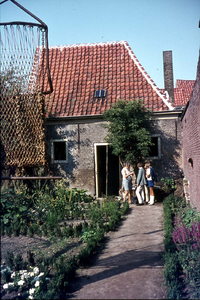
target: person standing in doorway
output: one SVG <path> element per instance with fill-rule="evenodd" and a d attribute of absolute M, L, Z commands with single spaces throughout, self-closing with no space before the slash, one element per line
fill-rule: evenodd
<path fill-rule="evenodd" d="M 125 190 L 123 202 L 127 201 L 126 200 L 127 194 L 128 196 L 128 200 L 130 205 L 132 202 L 131 198 L 132 190 L 132 178 L 133 172 L 130 171 L 130 164 L 131 163 L 127 162 L 126 161 L 125 166 L 122 170 L 123 180 L 124 191 Z"/>
<path fill-rule="evenodd" d="M 137 164 L 137 166 L 139 170 L 137 177 L 137 184 L 136 195 L 138 199 L 138 203 L 141 205 L 144 204 L 144 187 L 147 183 L 146 177 L 145 175 L 145 171 L 143 166 L 143 162 L 142 164 L 141 162 Z"/>
<path fill-rule="evenodd" d="M 155 171 L 151 165 L 150 162 L 147 162 L 145 165 L 146 170 L 147 186 L 149 190 L 150 198 L 149 202 L 147 203 L 150 205 L 154 205 L 155 201 L 155 196 L 153 186 L 154 188 L 154 179 L 156 182 L 157 178 Z"/>

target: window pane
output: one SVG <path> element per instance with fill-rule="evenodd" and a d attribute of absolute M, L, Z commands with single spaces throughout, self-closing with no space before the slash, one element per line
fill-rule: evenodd
<path fill-rule="evenodd" d="M 64 142 L 54 142 L 54 160 L 66 160 L 66 143 Z"/>
<path fill-rule="evenodd" d="M 98 90 L 99 91 L 95 91 L 95 97 L 99 97 L 99 95 L 100 91 Z"/>

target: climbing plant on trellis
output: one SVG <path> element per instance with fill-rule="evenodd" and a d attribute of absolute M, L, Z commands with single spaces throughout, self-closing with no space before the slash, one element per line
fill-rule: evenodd
<path fill-rule="evenodd" d="M 31 167 L 41 165 L 45 165 L 46 160 L 45 151 L 44 110 L 44 93 L 52 93 L 52 85 L 50 75 L 48 60 L 48 28 L 42 21 L 33 15 L 15 1 L 16 0 L 10 0 L 15 4 L 37 20 L 41 24 L 21 22 L 0 23 L 1 35 L 0 41 L 1 45 L 1 51 L 0 92 L 1 136 L 1 145 L 5 155 L 4 164 L 13 167 Z M 1 4 L 7 1 L 3 1 Z"/>

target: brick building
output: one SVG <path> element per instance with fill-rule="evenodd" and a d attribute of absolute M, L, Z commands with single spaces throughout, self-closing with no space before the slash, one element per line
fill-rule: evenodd
<path fill-rule="evenodd" d="M 197 68 L 197 76 L 193 91 L 190 99 L 183 113 L 182 119 L 183 133 L 183 167 L 185 178 L 188 182 L 188 187 L 186 184 L 185 189 L 187 198 L 190 202 L 193 207 L 197 207 L 200 212 L 200 54 L 199 56 L 199 60 Z"/>
<path fill-rule="evenodd" d="M 49 47 L 51 76 L 54 90 L 52 94 L 46 96 L 45 102 L 46 116 L 47 150 L 49 162 L 54 173 L 63 175 L 71 187 L 84 188 L 92 195 L 101 196 L 101 194 L 117 194 L 121 183 L 120 168 L 118 157 L 114 156 L 105 141 L 107 131 L 101 126 L 104 122 L 102 116 L 103 112 L 119 99 L 123 99 L 131 101 L 135 99 L 143 99 L 145 106 L 152 111 L 152 123 L 154 127 L 152 138 L 156 146 L 151 158 L 159 179 L 167 176 L 174 177 L 182 167 L 182 131 L 180 117 L 184 106 L 175 90 L 173 98 L 168 86 L 168 91 L 160 90 L 146 72 L 137 59 L 126 41 L 117 42 L 86 44 L 79 44 L 56 47 Z M 183 94 L 185 93 L 183 88 L 179 88 Z M 169 57 L 166 62 L 171 65 Z M 169 71 L 166 76 L 171 76 Z"/>

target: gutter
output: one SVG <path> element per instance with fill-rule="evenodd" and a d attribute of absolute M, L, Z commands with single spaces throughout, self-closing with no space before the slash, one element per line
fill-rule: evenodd
<path fill-rule="evenodd" d="M 81 116 L 83 115 L 75 116 L 57 117 L 49 117 L 45 118 L 45 125 L 49 125 L 65 123 L 69 122 L 78 123 L 92 122 L 96 120 L 96 121 L 100 121 L 104 120 L 103 115 L 104 114 L 99 114 L 95 115 L 87 115 Z M 166 117 L 172 116 L 176 117 L 182 114 L 183 112 L 183 110 L 182 109 L 178 110 L 174 109 L 175 110 L 169 110 L 156 112 L 152 112 L 151 115 L 153 118 L 160 117 Z"/>
<path fill-rule="evenodd" d="M 69 121 L 82 123 L 86 121 L 95 121 L 93 120 L 102 121 L 103 119 L 103 115 L 101 114 L 97 114 L 99 115 L 87 115 L 81 116 L 83 115 L 76 116 L 58 117 L 49 117 L 45 118 L 45 121 L 46 125 L 50 125 L 50 123 L 56 124 L 54 123 L 59 123 L 63 122 L 64 123 L 69 122 Z"/>

